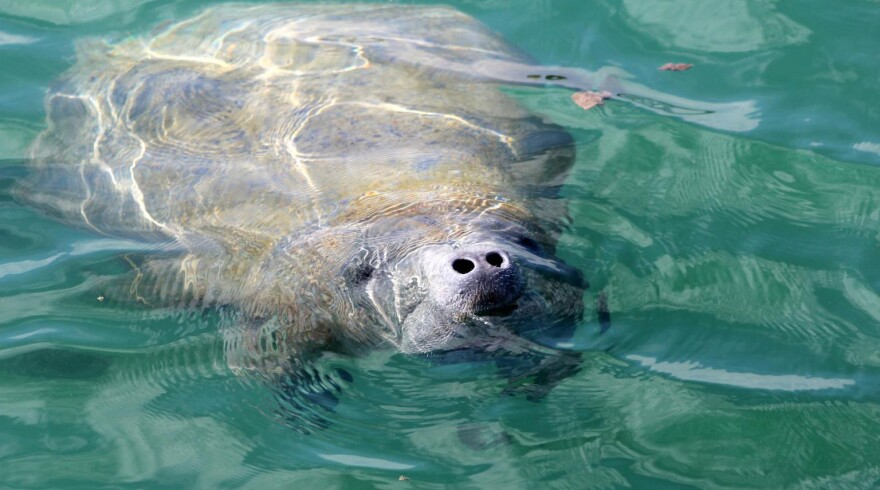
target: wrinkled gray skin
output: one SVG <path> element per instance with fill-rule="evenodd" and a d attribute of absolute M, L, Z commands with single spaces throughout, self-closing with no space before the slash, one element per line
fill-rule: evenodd
<path fill-rule="evenodd" d="M 149 36 L 112 45 L 84 44 L 76 63 L 51 90 L 47 98 L 48 128 L 34 144 L 30 178 L 22 184 L 17 196 L 60 220 L 108 235 L 155 242 L 165 253 L 136 260 L 136 271 L 116 289 L 156 307 L 223 307 L 235 312 L 226 331 L 228 360 L 233 369 L 277 372 L 325 348 L 352 353 L 390 345 L 406 353 L 440 353 L 458 350 L 523 352 L 533 345 L 523 339 L 540 333 L 568 332 L 581 317 L 584 283 L 578 272 L 554 257 L 554 243 L 565 222 L 565 204 L 556 194 L 574 158 L 571 140 L 563 130 L 522 109 L 492 81 L 471 74 L 466 67 L 492 60 L 522 64 L 529 61 L 470 17 L 444 7 L 236 5 L 215 8 Z"/>

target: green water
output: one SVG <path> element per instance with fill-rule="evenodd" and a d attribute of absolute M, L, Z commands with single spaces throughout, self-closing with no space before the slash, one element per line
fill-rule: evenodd
<path fill-rule="evenodd" d="M 569 198 L 572 225 L 561 241 L 559 253 L 608 293 L 613 327 L 601 336 L 593 321 L 582 324 L 571 347 L 585 352 L 583 368 L 539 402 L 499 395 L 504 383 L 486 366 L 436 366 L 391 352 L 322 359 L 324 369 L 341 367 L 354 374 L 327 428 L 304 436 L 281 423 L 267 387 L 235 376 L 227 369 L 216 319 L 211 314 L 176 316 L 110 305 L 97 299 L 91 286 L 96 271 L 113 271 L 126 244 L 67 228 L 13 202 L 6 192 L 20 173 L 28 145 L 44 125 L 42 98 L 51 81 L 73 63 L 73 41 L 83 37 L 123 38 L 191 14 L 201 6 L 196 1 L 0 0 L 0 488 L 406 488 L 875 488 L 880 486 L 880 165 L 880 2 L 670 1 L 467 1 L 453 5 L 481 20 L 543 64 L 594 70 L 612 68 L 623 81 L 699 104 L 731 104 L 748 109 L 693 121 L 619 100 L 586 112 L 571 103 L 570 90 L 558 87 L 510 87 L 512 97 L 567 128 L 578 141 L 578 160 L 563 192 Z M 695 64 L 689 72 L 660 72 L 655 68 L 670 61 Z"/>

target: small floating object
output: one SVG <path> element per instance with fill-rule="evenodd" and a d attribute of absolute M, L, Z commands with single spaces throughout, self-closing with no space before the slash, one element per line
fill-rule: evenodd
<path fill-rule="evenodd" d="M 560 75 L 556 75 L 550 74 L 546 75 L 534 74 L 529 74 L 525 76 L 530 79 L 539 79 L 543 78 L 549 81 L 553 81 L 566 80 L 567 77 Z"/>
<path fill-rule="evenodd" d="M 402 475 L 399 477 L 399 481 L 407 481 L 412 479 L 404 475 Z"/>
<path fill-rule="evenodd" d="M 585 110 L 591 109 L 593 107 L 604 104 L 604 100 L 610 98 L 612 94 L 606 91 L 597 92 L 593 91 L 581 91 L 572 94 L 571 98 L 576 104 Z"/>
<path fill-rule="evenodd" d="M 688 63 L 667 63 L 657 68 L 661 71 L 684 71 L 688 70 L 694 66 Z"/>

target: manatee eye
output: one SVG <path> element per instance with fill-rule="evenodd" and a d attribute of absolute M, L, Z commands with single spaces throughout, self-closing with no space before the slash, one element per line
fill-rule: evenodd
<path fill-rule="evenodd" d="M 536 241 L 531 238 L 527 236 L 521 235 L 516 238 L 516 243 L 526 249 L 532 252 L 536 253 L 540 251 L 540 245 Z"/>
<path fill-rule="evenodd" d="M 375 269 L 369 264 L 365 263 L 358 266 L 354 273 L 352 277 L 352 283 L 356 285 L 360 285 L 368 281 L 372 275 Z"/>

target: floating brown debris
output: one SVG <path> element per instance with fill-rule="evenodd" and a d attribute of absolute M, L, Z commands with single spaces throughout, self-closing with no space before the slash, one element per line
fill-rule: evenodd
<path fill-rule="evenodd" d="M 600 92 L 590 91 L 582 91 L 572 94 L 571 98 L 576 104 L 585 110 L 587 110 L 598 105 L 604 105 L 604 100 L 609 98 L 613 95 L 609 92 L 604 91 Z"/>
<path fill-rule="evenodd" d="M 688 70 L 694 66 L 688 63 L 667 63 L 657 68 L 661 71 L 684 71 Z"/>

